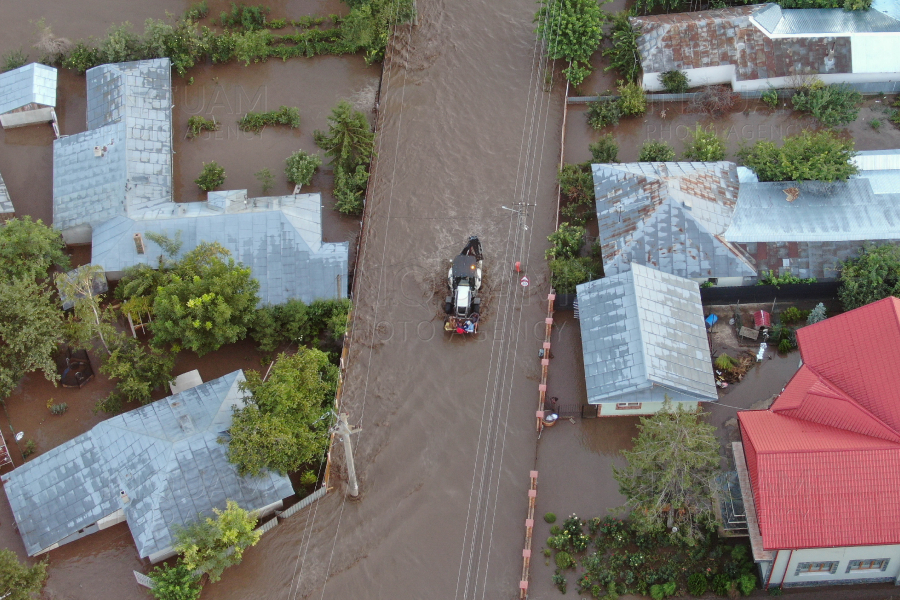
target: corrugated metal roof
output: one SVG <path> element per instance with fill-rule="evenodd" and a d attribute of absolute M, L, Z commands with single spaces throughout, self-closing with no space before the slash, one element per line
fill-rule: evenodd
<path fill-rule="evenodd" d="M 54 141 L 54 225 L 62 230 L 83 225 L 95 225 L 114 216 L 131 214 L 154 208 L 172 201 L 172 177 L 171 70 L 169 58 L 102 65 L 87 71 L 87 117 L 88 131 Z"/>
<path fill-rule="evenodd" d="M 830 9 L 819 8 L 787 9 L 780 9 L 780 19 L 775 19 L 776 12 L 767 5 L 754 12 L 752 18 L 771 35 L 835 35 L 859 33 L 900 32 L 900 21 L 878 10 L 854 11 L 847 11 L 840 8 Z"/>
<path fill-rule="evenodd" d="M 875 194 L 869 181 L 864 176 L 847 181 L 828 184 L 813 182 L 799 184 L 792 182 L 745 183 L 741 185 L 736 209 L 731 224 L 723 235 L 729 242 L 822 241 L 852 241 L 876 239 L 900 239 L 900 194 Z M 791 202 L 785 189 L 799 189 L 799 197 Z"/>
<path fill-rule="evenodd" d="M 692 281 L 635 264 L 632 270 L 577 286 L 588 402 L 593 403 L 631 401 L 640 394 L 659 401 L 667 394 L 674 401 L 717 398 L 698 285 Z"/>
<path fill-rule="evenodd" d="M 5 183 L 0 173 L 0 215 L 14 213 L 14 208 Z"/>
<path fill-rule="evenodd" d="M 141 558 L 170 548 L 173 544 L 173 527 L 186 525 L 202 515 L 210 516 L 213 508 L 224 508 L 227 499 L 235 500 L 244 509 L 261 508 L 293 494 L 289 478 L 271 472 L 252 478 L 240 477 L 235 466 L 227 461 L 227 446 L 217 440 L 230 425 L 233 406 L 241 403 L 242 393 L 237 386 L 245 378 L 240 370 L 228 375 L 102 422 L 86 433 L 41 455 L 3 476 L 7 495 L 28 553 L 33 555 L 124 507 L 126 517 Z M 120 490 L 130 497 L 126 505 L 120 500 Z"/>
<path fill-rule="evenodd" d="M 598 225 L 606 274 L 612 274 L 627 271 L 632 263 L 644 264 L 675 275 L 688 278 L 751 276 L 756 275 L 753 267 L 727 245 L 717 238 L 727 227 L 737 199 L 738 179 L 734 163 L 720 162 L 716 163 L 635 163 L 593 166 Z"/>
<path fill-rule="evenodd" d="M 748 460 L 764 545 L 768 549 L 895 544 L 900 543 L 900 383 L 895 366 L 900 360 L 900 300 L 890 297 L 798 330 L 797 335 L 803 364 L 769 411 L 738 412 Z"/>
<path fill-rule="evenodd" d="M 321 243 L 321 198 L 319 194 L 300 195 L 249 200 L 246 206 L 240 199 L 225 212 L 217 213 L 211 209 L 181 213 L 181 208 L 199 209 L 207 203 L 172 204 L 173 213 L 154 218 L 136 219 L 117 217 L 94 227 L 92 262 L 111 272 L 119 272 L 136 264 L 157 265 L 162 251 L 147 237 L 148 233 L 164 234 L 173 239 L 180 232 L 182 243 L 181 253 L 190 251 L 202 242 L 218 242 L 228 249 L 235 260 L 250 267 L 253 275 L 260 283 L 260 305 L 283 303 L 294 298 L 309 302 L 318 298 L 345 298 L 347 293 L 349 243 Z M 142 235 L 146 251 L 138 255 L 133 235 L 138 233 Z M 233 198 L 246 198 L 246 190 L 241 190 Z"/>
<path fill-rule="evenodd" d="M 17 69 L 0 74 L 0 114 L 6 113 L 33 103 L 54 108 L 56 104 L 57 74 L 57 69 L 38 63 L 32 63 Z"/>

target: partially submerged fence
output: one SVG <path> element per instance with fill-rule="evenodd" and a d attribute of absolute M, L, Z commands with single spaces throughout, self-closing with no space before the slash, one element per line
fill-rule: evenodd
<path fill-rule="evenodd" d="M 771 302 L 776 299 L 780 301 L 821 300 L 838 298 L 839 281 L 821 282 L 803 284 L 765 285 L 700 288 L 701 302 L 706 305 L 744 303 L 760 303 Z"/>
<path fill-rule="evenodd" d="M 530 562 L 532 551 L 534 516 L 536 503 L 537 483 L 538 471 L 530 471 L 530 486 L 528 492 L 528 507 L 527 516 L 525 522 L 525 546 L 522 553 L 523 561 L 522 575 L 519 584 L 519 595 L 520 599 L 527 598 L 527 592 L 529 584 Z"/>

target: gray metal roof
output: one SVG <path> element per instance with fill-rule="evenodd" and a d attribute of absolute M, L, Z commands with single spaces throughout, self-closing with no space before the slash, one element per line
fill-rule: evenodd
<path fill-rule="evenodd" d="M 5 490 L 29 555 L 35 554 L 124 507 L 125 515 L 141 558 L 168 549 L 173 545 L 173 526 L 186 525 L 200 515 L 211 516 L 213 508 L 224 508 L 227 499 L 235 500 L 243 509 L 258 509 L 294 494 L 289 478 L 270 472 L 255 478 L 238 476 L 236 467 L 226 460 L 227 445 L 217 442 L 231 424 L 232 408 L 243 400 L 238 385 L 245 378 L 240 370 L 228 375 L 99 423 L 91 430 L 3 475 Z M 122 503 L 119 490 L 126 492 L 130 502 Z"/>
<path fill-rule="evenodd" d="M 0 215 L 14 213 L 14 208 L 5 183 L 0 173 Z"/>
<path fill-rule="evenodd" d="M 34 103 L 44 106 L 55 107 L 56 103 L 57 75 L 57 69 L 38 63 L 32 63 L 16 69 L 0 74 L 0 115 Z"/>
<path fill-rule="evenodd" d="M 140 212 L 172 201 L 172 174 L 171 71 L 169 58 L 102 65 L 87 71 L 87 119 L 88 131 L 54 141 L 53 197 L 54 225 L 62 230 L 86 224 L 92 226 L 116 216 Z"/>
<path fill-rule="evenodd" d="M 717 396 L 698 285 L 692 281 L 634 263 L 631 270 L 577 286 L 583 355 L 588 400 L 591 404 L 640 401 L 662 401 L 667 394 L 673 401 L 715 400 Z"/>
<path fill-rule="evenodd" d="M 875 193 L 866 171 L 863 176 L 831 184 L 812 182 L 801 184 L 786 182 L 745 183 L 741 185 L 737 206 L 733 219 L 724 236 L 729 242 L 824 242 L 859 241 L 875 239 L 892 240 L 900 239 L 900 193 Z M 897 171 L 887 173 L 873 172 L 873 181 L 882 183 L 881 190 L 895 192 L 897 188 L 883 182 L 897 179 Z M 800 193 L 796 200 L 788 202 L 787 188 L 797 188 Z"/>
<path fill-rule="evenodd" d="M 593 165 L 596 205 L 605 272 L 609 275 L 627 271 L 632 263 L 644 264 L 675 275 L 692 278 L 754 276 L 756 271 L 739 250 L 719 237 L 729 225 L 737 197 L 738 177 L 735 165 L 727 162 L 707 163 L 673 163 L 635 163 L 604 165 Z"/>
<path fill-rule="evenodd" d="M 858 33 L 875 33 L 900 32 L 900 21 L 890 15 L 875 9 L 863 11 L 847 11 L 841 8 L 829 9 L 818 8 L 784 9 L 770 5 L 765 5 L 752 14 L 752 18 L 771 35 L 836 35 Z"/>
<path fill-rule="evenodd" d="M 349 243 L 321 243 L 321 199 L 319 193 L 306 195 L 250 199 L 245 209 L 243 201 L 234 202 L 226 212 L 217 213 L 205 203 L 170 204 L 176 213 L 148 219 L 115 218 L 94 227 L 92 263 L 100 265 L 108 272 L 118 272 L 139 263 L 156 266 L 162 250 L 147 237 L 146 233 L 162 233 L 173 239 L 180 232 L 182 243 L 181 253 L 188 252 L 202 242 L 218 242 L 228 249 L 235 260 L 251 268 L 253 276 L 260 282 L 261 304 L 280 304 L 295 297 L 308 303 L 317 298 L 346 298 Z M 146 251 L 138 255 L 134 237 L 138 232 L 142 235 Z M 246 198 L 246 190 L 240 190 L 236 198 Z M 208 210 L 200 211 L 205 204 Z M 185 208 L 184 216 L 179 210 Z"/>

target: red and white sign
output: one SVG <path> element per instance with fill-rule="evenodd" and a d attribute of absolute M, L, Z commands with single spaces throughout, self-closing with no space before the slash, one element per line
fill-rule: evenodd
<path fill-rule="evenodd" d="M 530 282 L 527 276 L 523 276 L 520 281 L 521 286 L 524 287 L 528 287 Z"/>

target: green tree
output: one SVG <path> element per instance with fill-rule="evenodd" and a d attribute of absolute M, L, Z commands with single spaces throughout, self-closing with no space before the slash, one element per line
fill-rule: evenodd
<path fill-rule="evenodd" d="M 683 154 L 683 160 L 702 162 L 712 162 L 724 160 L 725 156 L 725 148 L 724 141 L 716 135 L 714 127 L 710 126 L 708 129 L 704 129 L 698 124 L 695 130 L 691 131 L 691 138 L 686 144 Z"/>
<path fill-rule="evenodd" d="M 342 20 L 340 33 L 344 48 L 349 52 L 364 51 L 367 64 L 383 60 L 392 25 L 411 21 L 415 15 L 415 9 L 412 0 L 353 0 L 347 2 L 351 7 L 351 12 Z"/>
<path fill-rule="evenodd" d="M 826 319 L 827 317 L 827 312 L 826 308 L 823 303 L 819 302 L 811 311 L 807 318 L 807 324 L 810 325 L 817 323 Z"/>
<path fill-rule="evenodd" d="M 74 303 L 72 315 L 67 323 L 71 340 L 86 349 L 94 338 L 100 341 L 107 354 L 111 353 L 111 345 L 119 334 L 114 325 L 115 319 L 110 313 L 110 309 L 102 307 L 103 294 L 96 292 L 96 282 L 105 276 L 103 268 L 97 265 L 85 265 L 67 273 L 58 273 L 55 278 L 56 285 L 63 299 Z"/>
<path fill-rule="evenodd" d="M 637 531 L 652 534 L 662 534 L 668 529 L 675 540 L 692 546 L 707 533 L 713 521 L 711 482 L 719 466 L 719 445 L 715 436 L 715 427 L 703 421 L 701 411 L 686 410 L 680 403 L 675 409 L 668 397 L 658 414 L 641 418 L 632 450 L 622 451 L 627 466 L 613 468 L 614 477 L 619 484 L 620 491 L 627 499 L 626 506 L 631 512 L 631 519 Z"/>
<path fill-rule="evenodd" d="M 689 80 L 687 75 L 684 71 L 678 70 L 671 70 L 660 73 L 658 77 L 661 85 L 667 93 L 678 94 L 685 93 L 689 86 Z"/>
<path fill-rule="evenodd" d="M 35 600 L 38 594 L 42 588 L 47 576 L 46 570 L 47 562 L 38 562 L 29 567 L 20 563 L 13 551 L 3 548 L 0 552 L 0 600 Z"/>
<path fill-rule="evenodd" d="M 645 93 L 640 83 L 619 81 L 617 88 L 619 95 L 619 104 L 622 114 L 626 116 L 639 116 L 645 114 L 647 105 Z"/>
<path fill-rule="evenodd" d="M 304 464 L 320 457 L 327 447 L 329 420 L 325 418 L 333 405 L 339 370 L 330 363 L 326 354 L 318 350 L 301 347 L 295 355 L 280 354 L 267 379 L 263 381 L 259 373 L 249 370 L 242 387 L 248 394 L 244 406 L 235 409 L 229 434 L 228 457 L 242 475 L 258 475 L 268 468 L 283 473 L 297 470 Z"/>
<path fill-rule="evenodd" d="M 859 255 L 842 263 L 840 275 L 840 285 L 838 294 L 845 312 L 890 296 L 900 296 L 900 247 L 891 243 L 880 246 L 868 245 L 861 249 Z"/>
<path fill-rule="evenodd" d="M 175 361 L 175 355 L 170 352 L 164 352 L 154 348 L 146 348 L 134 338 L 122 337 L 114 345 L 111 353 L 103 362 L 100 368 L 102 373 L 116 380 L 116 388 L 109 396 L 99 402 L 97 408 L 105 412 L 116 412 L 121 409 L 122 401 L 139 401 L 144 405 L 152 400 L 152 391 L 173 382 L 174 378 L 171 374 Z"/>
<path fill-rule="evenodd" d="M 331 163 L 335 168 L 340 167 L 347 172 L 353 172 L 358 165 L 368 165 L 374 153 L 374 135 L 365 116 L 362 112 L 354 110 L 351 104 L 345 100 L 341 100 L 332 110 L 331 115 L 327 118 L 328 124 L 328 132 L 318 130 L 314 131 L 315 143 L 325 151 L 325 155 L 331 158 Z"/>
<path fill-rule="evenodd" d="M 554 259 L 549 262 L 549 267 L 552 273 L 551 282 L 557 293 L 566 294 L 575 293 L 577 285 L 601 277 L 603 273 L 602 268 L 597 261 L 589 257 L 578 257 L 565 259 Z"/>
<path fill-rule="evenodd" d="M 640 55 L 637 46 L 637 39 L 641 32 L 639 27 L 633 26 L 629 20 L 631 13 L 626 10 L 615 14 L 612 19 L 612 27 L 607 41 L 609 46 L 602 51 L 602 55 L 609 60 L 609 64 L 603 71 L 615 69 L 626 81 L 635 82 L 637 81 L 641 71 Z"/>
<path fill-rule="evenodd" d="M 202 355 L 244 338 L 252 322 L 258 298 L 259 283 L 251 277 L 251 269 L 235 262 L 228 251 L 218 243 L 202 243 L 185 256 L 163 284 L 157 290 L 153 305 L 154 319 L 151 327 L 153 335 L 152 343 L 156 346 L 172 344 L 174 350 L 185 348 Z"/>
<path fill-rule="evenodd" d="M 566 223 L 561 223 L 557 231 L 547 237 L 552 245 L 546 252 L 546 259 L 571 259 L 576 257 L 584 244 L 585 228 L 581 226 L 574 225 Z"/>
<path fill-rule="evenodd" d="M 204 162 L 201 172 L 195 182 L 202 191 L 211 191 L 223 184 L 226 178 L 225 169 L 213 160 L 209 163 Z"/>
<path fill-rule="evenodd" d="M 829 182 L 846 180 L 859 171 L 853 162 L 853 158 L 856 154 L 852 138 L 843 140 L 830 131 L 811 132 L 804 131 L 797 135 L 786 138 L 780 149 L 772 141 L 760 140 L 750 147 L 745 146 L 739 150 L 738 155 L 745 165 L 753 170 L 760 181 L 820 181 Z"/>
<path fill-rule="evenodd" d="M 244 510 L 234 500 L 227 500 L 226 510 L 214 509 L 215 518 L 209 517 L 194 522 L 183 528 L 176 529 L 175 533 L 176 541 L 175 550 L 181 554 L 181 561 L 189 572 L 199 571 L 208 574 L 211 582 L 217 582 L 226 568 L 240 563 L 245 550 L 258 542 L 262 533 L 254 530 L 258 520 L 255 513 Z"/>
<path fill-rule="evenodd" d="M 199 579 L 179 560 L 173 565 L 164 565 L 160 567 L 156 567 L 148 574 L 154 586 L 150 589 L 150 594 L 157 600 L 197 600 L 200 596 L 202 588 Z"/>
<path fill-rule="evenodd" d="M 59 231 L 43 224 L 41 220 L 33 221 L 29 215 L 21 218 L 13 218 L 0 225 L 0 278 L 5 280 L 18 279 L 41 279 L 47 276 L 48 268 L 55 266 L 65 270 L 69 268 L 69 260 L 65 252 L 65 247 Z"/>
<path fill-rule="evenodd" d="M 316 154 L 309 154 L 302 150 L 298 150 L 290 155 L 286 160 L 286 166 L 285 171 L 288 181 L 296 185 L 309 185 L 315 172 L 322 163 L 322 159 Z"/>
<path fill-rule="evenodd" d="M 534 22 L 539 23 L 536 30 L 537 36 L 547 42 L 547 53 L 550 58 L 589 63 L 591 56 L 598 48 L 602 39 L 602 26 L 606 18 L 597 0 L 541 0 L 541 5 L 534 18 Z"/>
<path fill-rule="evenodd" d="M 59 377 L 54 359 L 58 344 L 62 341 L 62 313 L 56 300 L 45 286 L 27 278 L 0 281 L 0 399 L 7 397 L 25 374 L 39 369 L 49 381 L 58 382 Z"/>

